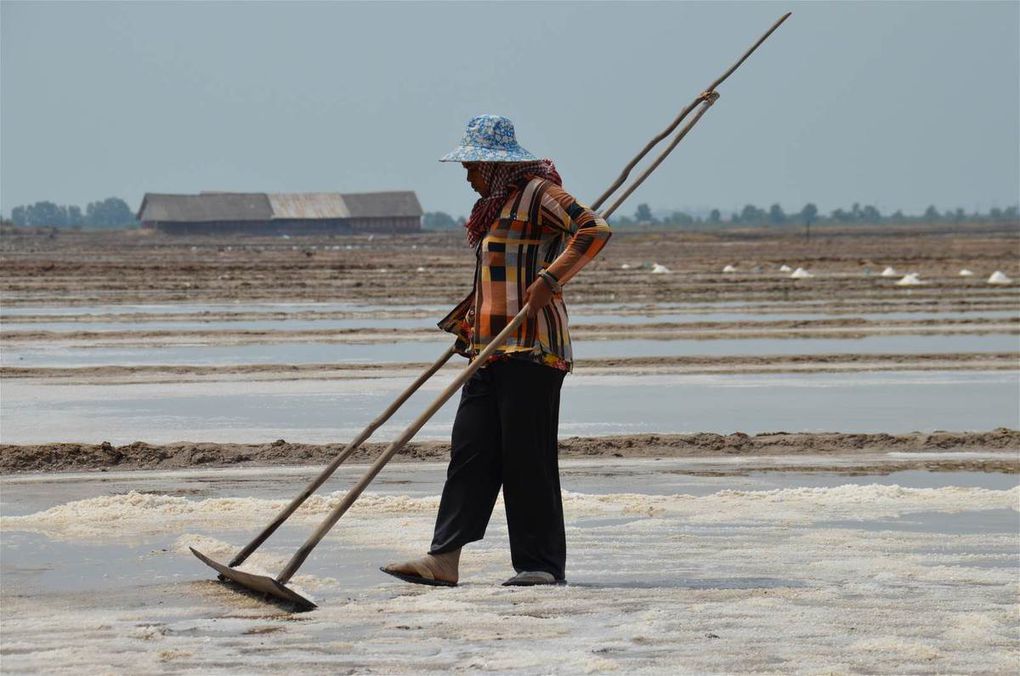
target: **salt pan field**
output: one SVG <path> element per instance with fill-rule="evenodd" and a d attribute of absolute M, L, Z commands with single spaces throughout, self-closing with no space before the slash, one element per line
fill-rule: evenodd
<path fill-rule="evenodd" d="M 289 497 L 282 488 L 308 478 L 313 468 L 270 468 L 257 472 L 230 470 L 7 477 L 2 501 L 4 671 L 62 673 L 114 670 L 134 673 L 262 670 L 422 672 L 469 670 L 661 673 L 681 667 L 687 672 L 805 671 L 885 673 L 915 664 L 918 670 L 962 673 L 1011 671 L 1018 648 L 1016 522 L 1020 489 L 1012 475 L 904 473 L 883 477 L 801 474 L 794 463 L 785 473 L 695 477 L 699 462 L 632 460 L 563 462 L 568 545 L 568 585 L 557 588 L 505 588 L 498 585 L 510 571 L 500 504 L 484 541 L 465 550 L 460 587 L 442 590 L 403 585 L 375 570 L 387 561 L 419 554 L 428 541 L 444 466 L 434 463 L 391 466 L 312 556 L 293 584 L 317 600 L 320 609 L 297 615 L 225 589 L 186 548 L 193 545 L 219 558 L 229 557 Z M 254 569 L 276 571 L 340 494 L 328 491 L 312 501 L 250 561 Z M 329 484 L 341 488 L 360 468 L 351 467 Z"/>
<path fill-rule="evenodd" d="M 31 241 L 11 258 L 0 317 L 0 461 L 0 657 L 3 673 L 603 673 L 1014 673 L 1020 651 L 1017 576 L 1020 572 L 1020 335 L 1018 286 L 984 284 L 991 263 L 1018 278 L 995 236 L 959 250 L 909 235 L 871 240 L 721 239 L 681 246 L 641 234 L 614 239 L 606 266 L 594 265 L 571 283 L 570 312 L 578 364 L 563 386 L 559 431 L 568 548 L 567 585 L 553 588 L 503 588 L 512 573 L 501 501 L 482 541 L 465 548 L 458 587 L 439 589 L 402 584 L 377 567 L 423 554 L 428 544 L 442 486 L 456 396 L 432 418 L 311 555 L 291 583 L 320 606 L 304 614 L 227 588 L 188 549 L 193 546 L 220 560 L 229 559 L 303 487 L 325 464 L 450 344 L 434 325 L 464 293 L 472 261 L 442 236 L 417 238 L 418 250 L 381 245 L 300 250 L 273 240 L 263 248 L 159 240 L 152 248 L 103 249 L 92 256 L 118 262 L 110 275 L 60 238 L 53 253 Z M 274 576 L 367 467 L 345 464 L 242 568 Z M 395 439 L 466 363 L 457 356 L 372 436 L 373 443 Z M 402 256 L 416 259 L 434 256 L 410 293 L 392 266 Z M 903 289 L 876 273 L 887 266 L 918 272 L 925 284 Z M 674 247 L 658 275 L 639 262 Z M 894 245 L 920 258 L 874 262 Z M 775 271 L 781 261 L 815 276 L 796 280 Z M 152 278 L 168 259 L 188 270 Z M 370 445 L 353 457 L 363 464 L 378 451 Z M 964 266 L 979 272 L 971 281 L 956 274 Z"/>

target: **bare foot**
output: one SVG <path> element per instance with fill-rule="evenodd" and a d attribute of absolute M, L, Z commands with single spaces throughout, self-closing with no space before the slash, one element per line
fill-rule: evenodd
<path fill-rule="evenodd" d="M 398 573 L 404 580 L 411 581 L 406 578 L 420 578 L 424 581 L 438 582 L 453 585 L 457 583 L 458 577 L 460 549 L 454 551 L 437 555 L 427 554 L 423 557 L 400 563 L 390 564 L 383 568 L 383 572 Z"/>

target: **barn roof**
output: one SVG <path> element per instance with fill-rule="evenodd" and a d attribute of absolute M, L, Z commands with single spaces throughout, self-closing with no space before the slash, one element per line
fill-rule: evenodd
<path fill-rule="evenodd" d="M 273 219 L 330 219 L 390 217 L 420 217 L 423 212 L 414 191 L 387 191 L 368 193 L 239 193 L 205 192 L 199 195 L 146 194 L 138 213 L 138 220 L 152 222 L 199 222 L 222 221 L 265 221 Z"/>
<path fill-rule="evenodd" d="M 340 193 L 270 193 L 268 197 L 274 218 L 281 219 L 350 218 L 350 213 Z"/>
<path fill-rule="evenodd" d="M 187 195 L 146 193 L 137 215 L 140 221 L 157 222 L 202 222 L 225 221 L 265 221 L 272 219 L 272 211 L 268 197 L 263 193 L 206 193 L 199 195 Z"/>
<path fill-rule="evenodd" d="M 414 191 L 392 191 L 388 192 L 360 193 L 343 193 L 343 200 L 353 218 L 421 216 L 423 211 Z"/>

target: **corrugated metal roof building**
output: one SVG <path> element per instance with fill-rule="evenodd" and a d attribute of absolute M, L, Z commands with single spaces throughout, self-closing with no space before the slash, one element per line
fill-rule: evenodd
<path fill-rule="evenodd" d="M 231 233 L 254 234 L 308 234 L 401 233 L 420 231 L 422 209 L 413 191 L 391 191 L 371 193 L 240 193 L 206 192 L 196 195 L 146 194 L 138 211 L 138 218 L 144 226 L 170 234 L 212 234 Z"/>

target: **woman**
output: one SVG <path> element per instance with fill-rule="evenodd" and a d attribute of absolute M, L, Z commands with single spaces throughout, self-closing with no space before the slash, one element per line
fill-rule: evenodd
<path fill-rule="evenodd" d="M 461 547 L 482 538 L 501 486 L 504 496 L 513 565 L 517 573 L 506 585 L 556 584 L 565 581 L 566 548 L 557 459 L 558 399 L 563 377 L 571 369 L 572 355 L 561 288 L 603 247 L 612 232 L 605 221 L 565 192 L 552 161 L 540 160 L 517 144 L 513 123 L 505 117 L 484 115 L 472 118 L 460 146 L 440 160 L 461 162 L 467 171 L 467 180 L 479 195 L 466 226 L 468 244 L 477 250 L 474 289 L 438 326 L 456 335 L 458 352 L 472 359 L 528 304 L 529 318 L 465 384 L 453 427 L 451 459 L 430 549 L 425 557 L 381 568 L 385 572 L 412 583 L 456 586 Z"/>

